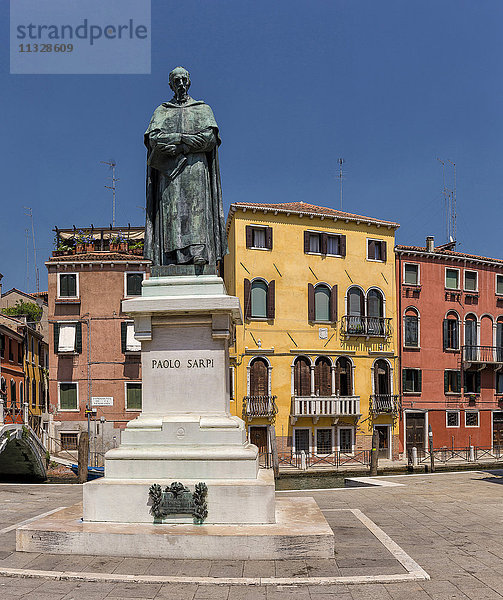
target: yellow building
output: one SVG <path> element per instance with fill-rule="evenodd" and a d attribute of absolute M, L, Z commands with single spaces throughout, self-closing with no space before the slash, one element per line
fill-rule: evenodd
<path fill-rule="evenodd" d="M 227 223 L 230 254 L 224 260 L 224 277 L 228 293 L 240 297 L 244 315 L 244 325 L 237 328 L 235 345 L 231 349 L 231 410 L 247 422 L 249 439 L 264 452 L 269 450 L 275 436 L 279 452 L 299 454 L 303 449 L 311 457 L 322 457 L 339 452 L 357 457 L 370 448 L 373 428 L 379 431 L 381 458 L 398 456 L 398 368 L 396 350 L 397 321 L 395 292 L 394 237 L 398 224 L 299 202 L 276 204 L 235 203 L 231 205 Z"/>

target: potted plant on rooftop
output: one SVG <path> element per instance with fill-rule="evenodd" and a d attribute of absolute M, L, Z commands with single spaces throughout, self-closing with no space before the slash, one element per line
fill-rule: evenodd
<path fill-rule="evenodd" d="M 111 251 L 122 252 L 127 252 L 127 245 L 126 238 L 123 232 L 119 231 L 116 235 L 114 235 L 110 238 L 110 242 L 109 246 Z"/>
<path fill-rule="evenodd" d="M 138 240 L 129 244 L 129 251 L 133 253 L 131 254 L 142 256 L 143 254 L 144 244 L 143 240 Z"/>

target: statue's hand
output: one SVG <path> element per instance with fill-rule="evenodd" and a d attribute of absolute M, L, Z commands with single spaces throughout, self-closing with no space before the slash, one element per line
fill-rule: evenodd
<path fill-rule="evenodd" d="M 160 144 L 160 150 L 165 153 L 174 156 L 176 153 L 176 146 L 171 144 L 167 145 L 163 144 Z"/>

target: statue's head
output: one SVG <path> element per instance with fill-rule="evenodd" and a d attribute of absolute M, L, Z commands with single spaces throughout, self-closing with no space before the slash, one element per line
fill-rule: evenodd
<path fill-rule="evenodd" d="M 177 97 L 182 97 L 186 95 L 191 84 L 189 72 L 185 68 L 181 67 L 177 67 L 171 71 L 169 75 L 169 83 L 170 87 L 173 91 Z"/>

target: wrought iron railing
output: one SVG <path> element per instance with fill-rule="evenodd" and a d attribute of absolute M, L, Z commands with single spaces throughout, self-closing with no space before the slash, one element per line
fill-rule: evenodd
<path fill-rule="evenodd" d="M 315 416 L 360 415 L 360 396 L 316 397 L 298 397 L 296 396 L 292 398 L 291 412 L 292 416 L 299 417 L 306 416 L 308 417 Z"/>
<path fill-rule="evenodd" d="M 369 406 L 370 413 L 374 415 L 387 414 L 397 415 L 401 409 L 400 397 L 398 395 L 386 394 L 377 394 L 372 396 L 371 394 Z"/>
<path fill-rule="evenodd" d="M 342 317 L 342 330 L 344 335 L 351 336 L 365 336 L 388 337 L 392 334 L 391 325 L 391 318 L 346 315 Z"/>
<path fill-rule="evenodd" d="M 243 419 L 249 419 L 263 417 L 273 419 L 277 413 L 277 409 L 276 400 L 277 396 L 268 395 L 266 396 L 245 396 L 243 399 L 243 407 L 242 409 Z"/>
<path fill-rule="evenodd" d="M 278 459 L 279 467 L 283 469 L 294 468 L 301 470 L 306 470 L 312 468 L 323 468 L 332 469 L 347 466 L 366 465 L 370 465 L 370 450 L 358 450 L 354 452 L 350 452 L 338 450 L 326 454 L 307 451 L 297 451 L 294 449 L 288 452 L 278 452 Z M 273 462 L 271 453 L 262 453 L 260 461 L 263 468 L 272 468 Z"/>
<path fill-rule="evenodd" d="M 503 363 L 503 347 L 491 346 L 484 346 L 466 345 L 462 347 L 463 362 L 490 363 Z"/>

